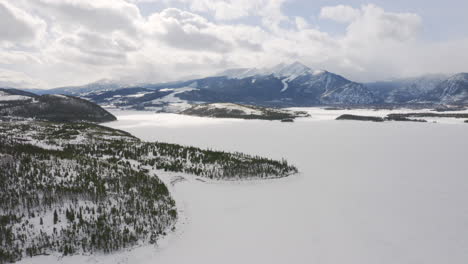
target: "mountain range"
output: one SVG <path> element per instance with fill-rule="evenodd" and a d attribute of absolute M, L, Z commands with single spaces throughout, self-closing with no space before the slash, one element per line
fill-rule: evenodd
<path fill-rule="evenodd" d="M 270 68 L 259 69 L 255 68 L 248 68 L 230 69 L 210 77 L 201 78 L 170 83 L 127 85 L 106 80 L 82 86 L 66 87 L 40 91 L 44 94 L 51 93 L 79 96 L 104 106 L 173 112 L 177 112 L 189 108 L 192 104 L 221 102 L 280 107 L 332 105 L 336 106 L 429 105 L 463 105 L 468 104 L 468 73 L 460 73 L 452 76 L 438 75 L 427 75 L 421 77 L 369 83 L 360 83 L 351 81 L 340 75 L 324 70 L 314 70 L 298 62 L 290 64 L 280 64 Z"/>

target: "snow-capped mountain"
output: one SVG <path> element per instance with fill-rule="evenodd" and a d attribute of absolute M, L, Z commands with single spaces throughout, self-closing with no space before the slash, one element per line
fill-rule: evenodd
<path fill-rule="evenodd" d="M 435 102 L 439 102 L 445 104 L 468 104 L 468 73 L 460 73 L 453 76 L 442 82 L 434 89 L 428 93 L 428 99 Z"/>
<path fill-rule="evenodd" d="M 366 84 L 382 104 L 433 104 L 456 105 L 464 105 L 468 104 L 468 73 L 459 73 L 450 77 L 440 74 L 427 75 L 419 77 L 382 82 L 378 82 Z"/>
<path fill-rule="evenodd" d="M 282 63 L 271 68 L 265 68 L 261 69 L 253 68 L 248 68 L 230 69 L 220 73 L 216 76 L 223 76 L 237 79 L 241 79 L 258 75 L 272 75 L 279 78 L 284 77 L 289 77 L 292 79 L 299 76 L 304 74 L 311 73 L 311 69 L 304 65 L 298 62 L 295 62 L 291 64 L 286 64 Z"/>
<path fill-rule="evenodd" d="M 464 91 L 464 74 L 460 74 L 448 79 L 443 75 L 428 75 L 420 77 L 364 84 L 353 82 L 341 76 L 325 70 L 314 70 L 298 62 L 288 64 L 280 64 L 270 68 L 250 68 L 230 69 L 210 77 L 167 83 L 131 85 L 109 81 L 103 81 L 77 87 L 68 87 L 48 90 L 43 93 L 60 93 L 79 96 L 105 106 L 169 112 L 180 112 L 194 104 L 207 103 L 233 103 L 274 107 L 335 105 L 347 106 L 356 105 L 393 105 L 430 103 L 428 104 L 445 103 L 458 104 L 468 102 L 468 96 Z"/>
<path fill-rule="evenodd" d="M 302 106 L 340 104 L 344 105 L 371 104 L 376 102 L 374 96 L 364 85 L 350 81 L 341 76 L 322 70 L 313 70 L 303 64 L 297 62 L 290 64 L 281 64 L 271 68 L 263 69 L 233 69 L 225 71 L 215 76 L 187 81 L 149 86 L 137 88 L 89 93 L 82 96 L 99 103 L 113 106 L 168 111 L 184 110 L 194 103 L 214 103 L 223 102 L 270 106 Z M 175 108 L 170 106 L 176 104 Z"/>
<path fill-rule="evenodd" d="M 243 79 L 251 77 L 254 84 L 268 76 L 281 82 L 282 86 L 276 99 L 277 100 L 294 104 L 307 104 L 311 105 L 328 104 L 367 104 L 374 103 L 375 99 L 370 91 L 361 84 L 355 83 L 348 80 L 341 76 L 329 72 L 325 70 L 313 70 L 297 61 L 291 64 L 280 64 L 270 69 L 254 70 L 250 69 L 242 71 L 228 71 L 226 76 L 229 78 Z M 273 93 L 278 91 L 272 88 Z"/>
<path fill-rule="evenodd" d="M 382 103 L 394 104 L 398 104 L 425 101 L 426 94 L 437 87 L 442 82 L 447 79 L 448 75 L 438 74 L 431 74 L 418 77 L 399 79 L 388 81 L 384 81 L 366 84 Z"/>

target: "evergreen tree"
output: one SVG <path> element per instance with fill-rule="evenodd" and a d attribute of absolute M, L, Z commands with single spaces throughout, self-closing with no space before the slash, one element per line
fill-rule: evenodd
<path fill-rule="evenodd" d="M 57 225 L 58 219 L 58 215 L 56 210 L 54 210 L 53 219 L 54 226 L 56 223 Z"/>

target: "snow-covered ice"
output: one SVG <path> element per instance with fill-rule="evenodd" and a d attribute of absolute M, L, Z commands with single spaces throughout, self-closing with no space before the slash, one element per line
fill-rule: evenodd
<path fill-rule="evenodd" d="M 169 186 L 183 212 L 183 220 L 178 230 L 158 247 L 148 246 L 109 255 L 65 257 L 61 259 L 51 256 L 24 259 L 22 263 L 175 263 L 224 263 L 261 263 L 380 264 L 385 263 L 464 264 L 468 259 L 468 180 L 465 160 L 468 155 L 468 124 L 392 122 L 376 123 L 352 121 L 334 121 L 332 116 L 341 112 L 309 109 L 312 118 L 298 119 L 293 123 L 252 120 L 229 120 L 176 115 L 118 111 L 113 112 L 120 120 L 106 125 L 127 131 L 145 140 L 155 140 L 232 151 L 240 151 L 278 159 L 283 157 L 299 167 L 301 174 L 277 180 L 231 183 L 201 182 L 192 177 L 183 175 L 187 180 Z M 386 114 L 379 111 L 361 110 L 357 113 Z"/>

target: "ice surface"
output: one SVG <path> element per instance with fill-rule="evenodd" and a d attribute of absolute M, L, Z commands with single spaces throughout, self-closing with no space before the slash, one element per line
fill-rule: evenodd
<path fill-rule="evenodd" d="M 298 119 L 293 123 L 252 120 L 233 120 L 193 117 L 170 114 L 157 114 L 119 111 L 113 112 L 120 120 L 106 125 L 128 131 L 146 140 L 154 140 L 256 154 L 278 159 L 284 157 L 297 166 L 302 174 L 279 180 L 233 183 L 204 183 L 184 175 L 188 179 L 170 188 L 183 211 L 183 226 L 159 247 L 147 246 L 111 255 L 63 257 L 45 256 L 23 259 L 23 263 L 145 263 L 176 264 L 189 263 L 224 264 L 237 263 L 273 264 L 277 263 L 364 264 L 388 263 L 465 264 L 468 259 L 468 212 L 466 205 L 468 198 L 468 179 L 466 171 L 466 158 L 468 154 L 468 124 L 420 123 L 396 122 L 375 123 L 352 121 L 332 121 L 341 112 L 316 109 L 309 109 L 314 118 Z M 385 115 L 389 111 L 360 110 L 356 113 L 368 113 L 374 115 Z"/>

